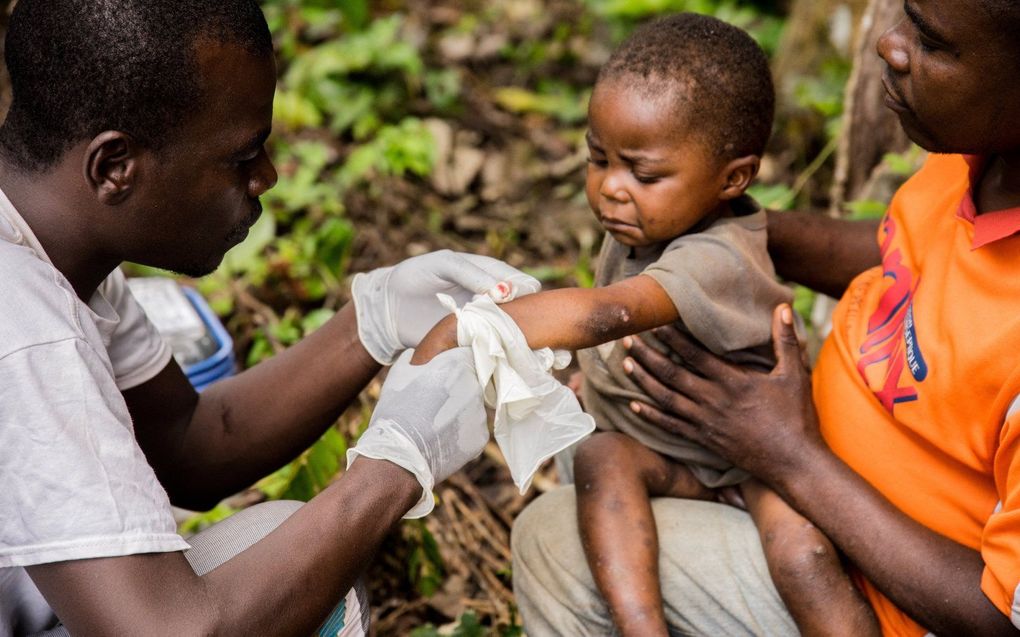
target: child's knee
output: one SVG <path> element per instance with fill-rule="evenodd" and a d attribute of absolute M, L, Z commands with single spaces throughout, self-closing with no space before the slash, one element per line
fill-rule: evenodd
<path fill-rule="evenodd" d="M 801 519 L 795 523 L 783 525 L 775 525 L 762 531 L 764 549 L 770 569 L 778 586 L 792 586 L 816 583 L 820 576 L 830 574 L 833 569 L 841 569 L 837 552 L 829 540 L 811 522 Z"/>

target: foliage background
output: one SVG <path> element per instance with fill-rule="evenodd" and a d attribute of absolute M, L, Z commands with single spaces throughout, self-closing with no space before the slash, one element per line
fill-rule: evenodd
<path fill-rule="evenodd" d="M 350 275 L 442 247 L 491 255 L 531 272 L 549 286 L 592 285 L 591 261 L 601 236 L 584 200 L 583 173 L 587 154 L 583 140 L 587 102 L 596 72 L 611 50 L 637 24 L 658 14 L 687 10 L 713 14 L 749 30 L 773 59 L 781 105 L 773 138 L 754 195 L 771 208 L 827 208 L 850 61 L 850 36 L 865 1 L 800 2 L 715 0 L 514 0 L 500 3 L 409 0 L 261 0 L 276 42 L 279 77 L 270 150 L 280 172 L 280 183 L 264 197 L 266 213 L 215 274 L 194 282 L 233 333 L 240 362 L 247 367 L 278 353 L 327 320 L 348 299 Z M 425 521 L 405 522 L 388 541 L 367 578 L 373 600 L 373 621 L 377 634 L 519 635 L 510 583 L 508 536 L 513 517 L 532 496 L 556 483 L 552 467 L 545 470 L 525 497 L 515 491 L 494 447 L 440 490 L 438 512 Z M 344 453 L 366 426 L 380 384 L 376 380 L 323 438 L 298 459 L 211 511 L 184 520 L 182 531 L 195 531 L 246 505 L 268 498 L 310 499 L 341 472 Z M 881 214 L 884 199 L 852 201 L 849 212 L 861 216 Z M 916 154 L 888 157 L 890 172 L 905 175 L 916 165 Z M 814 294 L 798 289 L 798 309 L 808 316 L 816 306 Z M 133 274 L 166 275 L 135 266 Z"/>

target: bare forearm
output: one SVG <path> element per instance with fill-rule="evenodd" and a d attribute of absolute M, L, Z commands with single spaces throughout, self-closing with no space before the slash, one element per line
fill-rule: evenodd
<path fill-rule="evenodd" d="M 605 288 L 587 289 L 560 289 L 529 295 L 499 306 L 517 323 L 532 350 L 546 347 L 571 350 L 587 348 L 673 322 L 677 319 L 677 312 L 672 302 L 657 282 L 646 276 L 637 276 Z M 455 316 L 450 316 L 439 323 L 426 337 L 417 349 L 413 362 L 417 364 L 429 360 L 436 354 L 457 345 Z"/>
<path fill-rule="evenodd" d="M 380 368 L 359 343 L 353 305 L 348 305 L 330 321 L 287 351 L 232 378 L 213 386 L 203 393 L 189 424 L 178 457 L 186 466 L 176 465 L 174 478 L 192 477 L 197 483 L 193 486 L 214 501 L 245 487 L 293 458 L 317 439 L 354 399 Z"/>
<path fill-rule="evenodd" d="M 310 634 L 368 566 L 385 536 L 421 495 L 421 487 L 410 473 L 387 461 L 360 458 L 340 480 L 297 512 L 276 531 L 257 544 L 204 577 L 210 594 L 218 599 L 218 604 L 235 610 L 235 616 L 222 622 L 226 626 L 244 626 L 241 632 L 251 634 Z M 276 627 L 272 632 L 264 630 L 266 625 Z"/>
<path fill-rule="evenodd" d="M 876 490 L 827 449 L 819 449 L 810 454 L 807 470 L 774 484 L 785 499 L 823 531 L 887 597 L 919 623 L 938 635 L 1016 635 L 1017 631 L 1006 616 L 993 606 L 980 590 L 983 561 L 978 552 L 955 542 L 921 525 L 897 509 Z"/>
<path fill-rule="evenodd" d="M 30 568 L 29 573 L 73 634 L 217 634 L 308 635 L 321 623 L 367 566 L 384 537 L 420 494 L 422 489 L 411 474 L 388 462 L 361 458 L 344 476 L 259 542 L 200 578 L 192 571 L 180 553 L 148 554 L 50 564 Z"/>
<path fill-rule="evenodd" d="M 852 279 L 862 272 L 880 263 L 881 257 L 876 238 L 878 221 L 850 221 L 828 217 L 817 213 L 768 211 L 768 249 L 779 275 L 784 278 L 837 298 L 844 292 Z"/>

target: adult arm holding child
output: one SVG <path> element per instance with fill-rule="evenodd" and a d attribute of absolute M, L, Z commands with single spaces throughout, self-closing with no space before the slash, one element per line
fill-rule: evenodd
<path fill-rule="evenodd" d="M 825 533 L 872 582 L 900 608 L 936 635 L 1015 635 L 1017 630 L 980 590 L 984 563 L 979 552 L 953 541 L 910 518 L 831 451 L 819 432 L 818 418 L 812 400 L 810 373 L 802 363 L 799 341 L 793 329 L 791 308 L 778 307 L 773 328 L 778 362 L 771 374 L 750 370 L 721 360 L 673 328 L 656 329 L 656 334 L 695 371 L 677 365 L 636 338 L 627 340 L 635 363 L 630 374 L 660 406 L 635 405 L 647 420 L 712 450 L 755 475 Z"/>
<path fill-rule="evenodd" d="M 831 217 L 818 213 L 799 211 L 768 211 L 768 250 L 778 275 L 787 280 L 796 282 L 838 299 L 855 276 L 881 262 L 876 238 L 879 220 L 850 220 Z"/>

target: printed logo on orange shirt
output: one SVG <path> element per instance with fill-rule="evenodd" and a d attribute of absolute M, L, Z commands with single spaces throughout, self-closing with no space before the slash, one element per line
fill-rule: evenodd
<path fill-rule="evenodd" d="M 891 247 L 897 231 L 895 222 L 887 215 L 883 221 L 885 236 L 881 248 L 884 279 L 891 279 L 891 284 L 883 294 L 875 311 L 869 319 L 867 337 L 860 349 L 861 356 L 857 364 L 858 371 L 885 408 L 892 413 L 896 404 L 913 401 L 919 396 L 913 382 L 922 382 L 927 376 L 928 368 L 920 349 L 913 311 L 913 299 L 919 279 L 915 279 L 910 269 L 903 264 L 901 249 Z M 867 370 L 874 367 L 873 378 L 876 373 L 883 380 L 878 388 L 868 380 Z M 906 366 L 911 375 L 904 377 L 903 370 Z"/>

